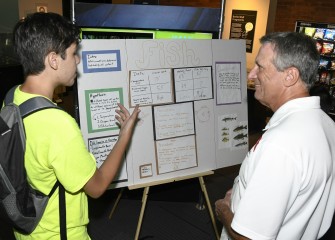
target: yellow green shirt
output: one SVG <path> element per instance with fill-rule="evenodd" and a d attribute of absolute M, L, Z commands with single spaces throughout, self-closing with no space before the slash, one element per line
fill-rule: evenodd
<path fill-rule="evenodd" d="M 75 120 L 68 114 L 64 111 L 56 109 L 47 109 L 33 114 L 25 118 L 24 122 L 26 134 L 26 142 L 25 163 L 28 179 L 32 187 L 48 195 L 57 179 L 59 180 L 66 190 L 67 231 L 68 239 L 75 240 L 85 240 L 90 239 L 87 233 L 86 227 L 88 223 L 88 206 L 87 197 L 82 188 L 93 175 L 96 169 L 96 164 L 93 155 L 89 153 L 86 147 L 80 130 Z M 45 239 L 51 240 L 55 239 L 59 240 L 59 218 L 58 195 L 58 188 L 50 199 L 43 216 L 39 224 L 32 234 L 26 236 L 15 231 L 15 238 L 24 240 L 29 239 L 34 239 L 38 240 Z M 24 93 L 17 88 L 14 95 L 14 103 L 19 104 L 36 95 Z"/>

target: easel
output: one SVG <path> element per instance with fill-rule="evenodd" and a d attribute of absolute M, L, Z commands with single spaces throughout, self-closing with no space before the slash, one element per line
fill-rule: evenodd
<path fill-rule="evenodd" d="M 150 187 L 152 186 L 169 183 L 198 177 L 201 189 L 201 190 L 205 198 L 208 209 L 213 226 L 215 232 L 216 238 L 218 240 L 220 239 L 219 233 L 217 228 L 215 219 L 209 198 L 206 187 L 203 177 L 209 175 L 214 174 L 214 172 L 212 171 L 209 171 L 201 173 L 185 176 L 175 178 L 143 184 L 133 185 L 128 187 L 129 190 L 135 190 L 133 189 L 143 188 L 142 203 L 142 204 L 140 213 L 134 240 L 138 240 L 139 236 L 143 219 L 144 213 L 146 206 L 147 201 Z M 123 189 L 121 189 L 116 200 L 109 216 L 109 218 L 111 218 L 122 195 L 123 191 Z"/>

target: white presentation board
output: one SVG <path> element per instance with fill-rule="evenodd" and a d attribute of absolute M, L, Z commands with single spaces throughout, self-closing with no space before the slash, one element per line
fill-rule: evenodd
<path fill-rule="evenodd" d="M 130 144 L 124 157 L 124 163 L 111 187 L 136 186 L 200 173 L 241 163 L 248 149 L 247 96 L 245 42 L 241 40 L 173 40 L 141 39 L 119 39 L 115 40 L 95 39 L 82 41 L 80 52 L 81 62 L 78 66 L 78 97 L 80 125 L 83 136 L 89 150 L 96 157 L 97 167 L 101 165 L 117 140 L 119 131 L 115 118 L 115 110 L 119 101 L 131 111 L 136 104 L 140 105 L 141 112 Z"/>

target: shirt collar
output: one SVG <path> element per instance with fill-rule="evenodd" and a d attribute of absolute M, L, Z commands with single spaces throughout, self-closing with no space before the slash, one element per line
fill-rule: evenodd
<path fill-rule="evenodd" d="M 263 130 L 264 131 L 265 131 L 273 127 L 278 125 L 281 121 L 294 112 L 310 109 L 320 109 L 320 97 L 316 96 L 311 96 L 309 97 L 297 98 L 289 101 L 282 105 L 273 115 L 268 123 Z"/>

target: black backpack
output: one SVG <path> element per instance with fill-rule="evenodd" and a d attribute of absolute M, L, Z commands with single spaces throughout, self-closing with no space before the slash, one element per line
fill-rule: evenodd
<path fill-rule="evenodd" d="M 57 180 L 49 195 L 45 195 L 37 190 L 33 189 L 28 182 L 26 171 L 24 166 L 25 142 L 26 142 L 23 122 L 23 118 L 40 110 L 51 108 L 62 109 L 44 97 L 35 97 L 28 100 L 18 106 L 13 103 L 14 92 L 17 86 L 14 86 L 7 94 L 4 101 L 5 105 L 0 112 L 0 218 L 4 220 L 20 232 L 24 234 L 29 234 L 33 232 L 42 217 L 50 197 L 59 186 L 60 222 L 62 239 L 66 239 L 65 191 L 62 185 Z"/>

